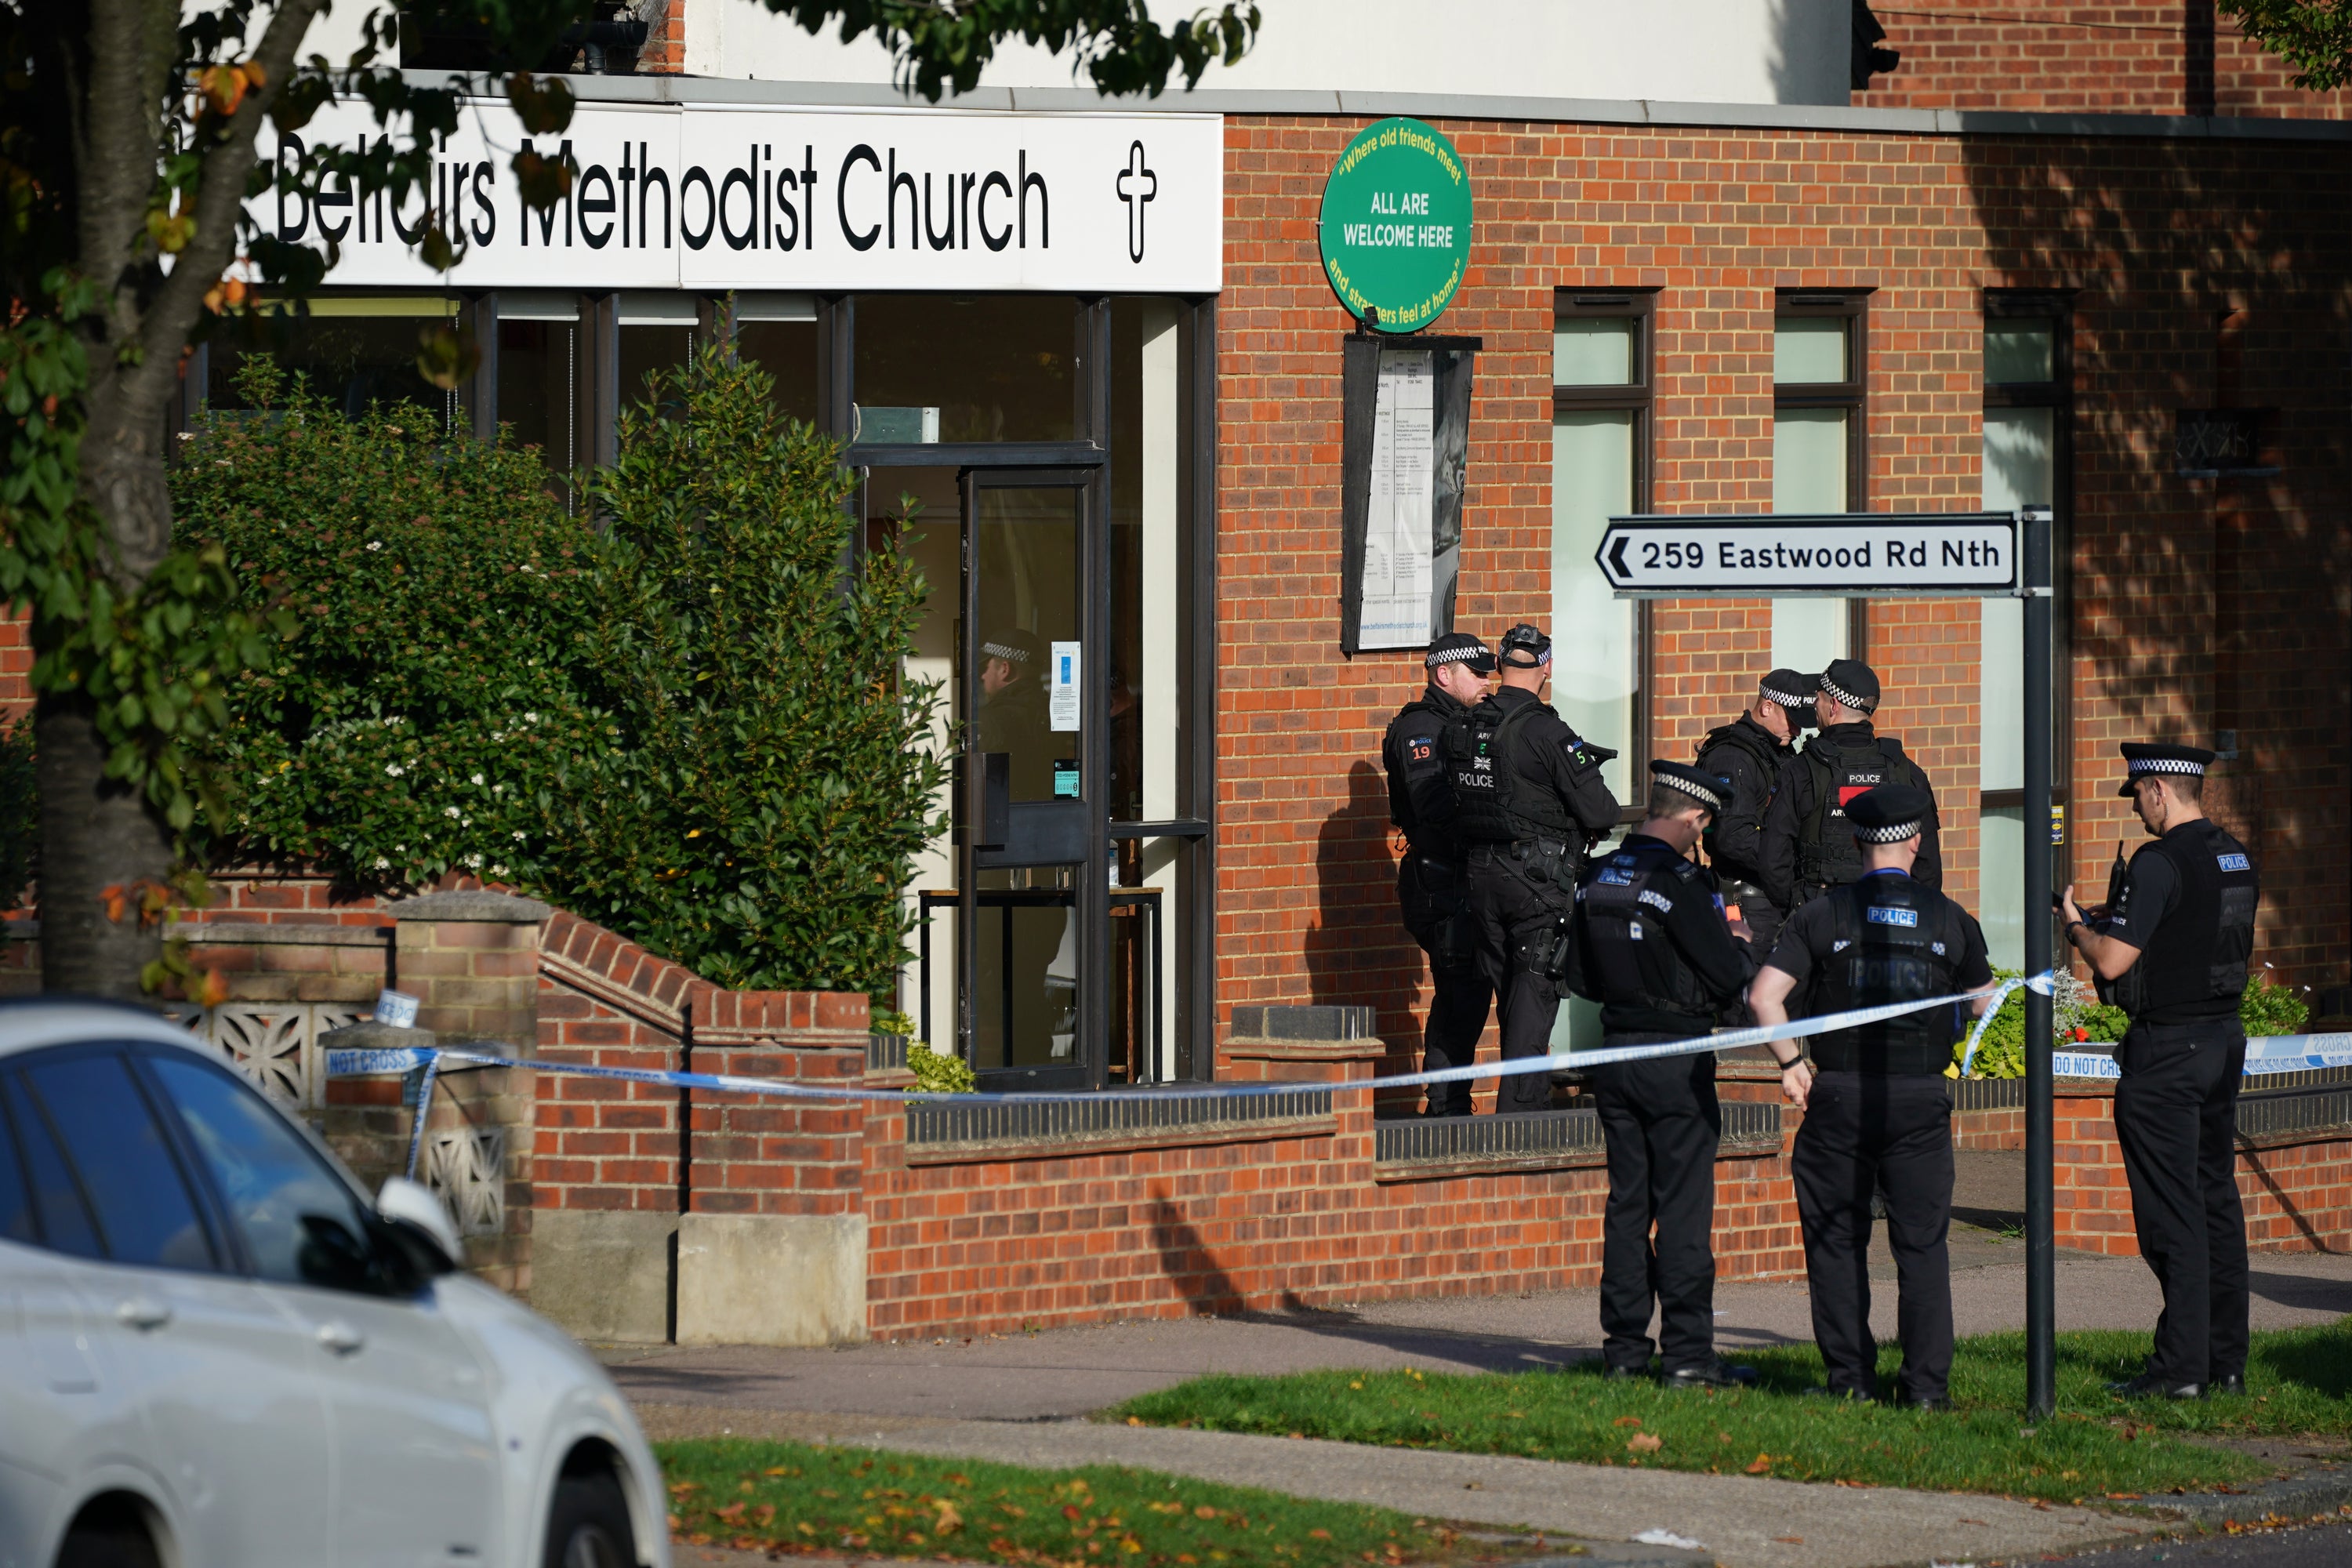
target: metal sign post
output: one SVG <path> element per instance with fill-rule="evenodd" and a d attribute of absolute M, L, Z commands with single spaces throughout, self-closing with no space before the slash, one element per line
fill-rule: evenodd
<path fill-rule="evenodd" d="M 2024 542 L 2019 593 L 2023 595 L 2024 846 L 2024 970 L 2030 977 L 2050 971 L 2053 958 L 2051 821 L 2053 760 L 2053 512 L 2048 507 L 2032 507 L 2017 513 Z M 2024 993 L 2027 1293 L 2027 1405 L 2030 1416 L 2046 1416 L 2054 1407 L 2054 1259 L 2053 997 L 2030 986 Z"/>
<path fill-rule="evenodd" d="M 2051 816 L 2053 784 L 2053 513 L 2049 507 L 2032 507 L 2011 513 L 1625 516 L 1611 518 L 1594 559 L 1620 598 L 1967 596 L 2023 598 L 2026 966 L 2028 975 L 2042 975 L 2053 963 Z M 2025 992 L 2028 1409 L 2038 1417 L 2054 1407 L 2054 1323 L 2053 997 L 2031 987 Z"/>

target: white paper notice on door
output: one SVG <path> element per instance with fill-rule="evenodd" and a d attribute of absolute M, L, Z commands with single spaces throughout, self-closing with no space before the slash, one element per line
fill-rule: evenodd
<path fill-rule="evenodd" d="M 1049 677 L 1049 728 L 1054 732 L 1075 732 L 1080 730 L 1080 700 L 1079 696 L 1081 642 L 1074 641 L 1052 641 Z"/>
<path fill-rule="evenodd" d="M 1367 649 L 1422 647 L 1430 640 L 1433 563 L 1433 368 L 1432 353 L 1423 351 L 1382 352 L 1380 359 L 1362 586 L 1359 647 Z"/>

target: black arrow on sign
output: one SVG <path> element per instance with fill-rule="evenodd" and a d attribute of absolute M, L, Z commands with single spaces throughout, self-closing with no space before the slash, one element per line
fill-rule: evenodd
<path fill-rule="evenodd" d="M 1620 535 L 1609 555 L 1609 561 L 1616 577 L 1622 581 L 1629 577 L 1629 571 L 1622 557 L 1630 541 L 1630 536 Z"/>

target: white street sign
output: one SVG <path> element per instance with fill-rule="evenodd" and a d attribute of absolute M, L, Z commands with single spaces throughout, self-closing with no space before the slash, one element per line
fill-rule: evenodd
<path fill-rule="evenodd" d="M 1621 597 L 1938 595 L 1998 595 L 2017 591 L 2017 521 L 2001 512 L 1937 514 L 1715 515 L 1612 517 L 1595 556 L 1601 571 Z"/>

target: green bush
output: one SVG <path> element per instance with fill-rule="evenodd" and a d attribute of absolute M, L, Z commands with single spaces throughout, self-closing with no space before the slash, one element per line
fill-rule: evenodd
<path fill-rule="evenodd" d="M 2129 1025 L 2122 1009 L 2099 1002 L 2093 988 L 2063 971 L 2053 1005 L 2053 1042 L 2061 1050 L 2077 1043 L 2117 1043 Z M 2023 1077 L 2024 991 L 2011 991 L 1988 1025 L 1969 1072 L 1971 1077 L 1996 1079 Z M 2251 979 L 2241 1001 L 2241 1016 L 2248 1037 L 2299 1033 L 2308 1017 L 2308 1007 L 2293 990 L 2257 972 Z M 1955 1047 L 1956 1065 L 1966 1052 L 1966 1034 Z M 1998 979 L 2015 978 L 2016 971 L 1995 971 Z"/>
<path fill-rule="evenodd" d="M 33 745 L 33 718 L 29 710 L 13 722 L 0 722 L 0 913 L 14 909 L 23 899 L 36 872 L 41 831 Z"/>
<path fill-rule="evenodd" d="M 628 920 L 636 937 L 723 984 L 892 994 L 912 915 L 902 895 L 915 857 L 944 826 L 933 810 L 946 771 L 930 741 L 939 688 L 903 678 L 927 589 L 900 537 L 871 551 L 845 579 L 841 563 L 861 522 L 845 506 L 855 487 L 834 442 L 774 413 L 770 376 L 712 345 L 691 364 L 651 379 L 648 405 L 623 413 L 617 465 L 591 480 L 590 494 L 610 521 L 612 558 L 594 663 L 614 685 L 625 739 L 599 812 L 601 854 L 568 863 L 545 884 L 572 910 L 608 923 Z"/>
<path fill-rule="evenodd" d="M 908 1063 L 916 1079 L 918 1089 L 925 1092 L 948 1094 L 971 1093 L 976 1089 L 976 1078 L 971 1065 L 959 1057 L 933 1051 L 924 1040 L 911 1040 L 908 1047 Z"/>
<path fill-rule="evenodd" d="M 855 528 L 836 444 L 773 415 L 764 374 L 712 352 L 652 387 L 653 407 L 624 416 L 619 464 L 592 481 L 605 531 L 563 515 L 534 456 L 508 443 L 441 438 L 433 416 L 401 407 L 350 420 L 259 362 L 240 391 L 268 416 L 205 416 L 173 475 L 182 533 L 224 543 L 249 601 L 291 608 L 298 626 L 271 667 L 245 675 L 231 694 L 232 722 L 209 753 L 223 781 L 224 812 L 199 825 L 191 845 L 214 864 L 254 860 L 314 867 L 355 888 L 393 892 L 467 871 L 546 897 L 730 986 L 892 993 L 908 925 L 901 893 L 915 854 L 939 828 L 930 809 L 944 771 L 929 741 L 939 693 L 899 678 L 925 593 L 920 575 L 896 545 L 872 552 L 845 583 L 837 564 Z"/>
<path fill-rule="evenodd" d="M 191 836 L 207 858 L 311 866 L 355 888 L 394 889 L 424 885 L 453 870 L 531 886 L 590 847 L 599 826 L 593 809 L 620 739 L 593 655 L 603 611 L 607 548 L 549 497 L 538 459 L 509 444 L 442 439 L 436 417 L 415 408 L 373 409 L 354 422 L 258 357 L 239 376 L 244 399 L 271 416 L 205 414 L 172 479 L 180 535 L 223 544 L 248 600 L 290 608 L 297 626 L 268 668 L 241 674 L 229 694 L 231 722 L 207 747 L 226 810 Z"/>

